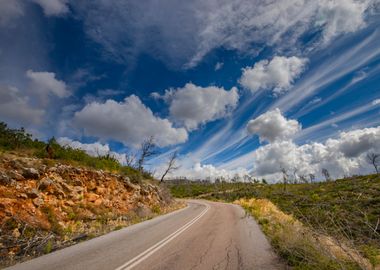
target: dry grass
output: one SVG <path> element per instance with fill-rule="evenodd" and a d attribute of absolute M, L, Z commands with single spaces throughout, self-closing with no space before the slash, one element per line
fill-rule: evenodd
<path fill-rule="evenodd" d="M 368 260 L 364 258 L 346 241 L 338 240 L 326 235 L 321 234 L 312 230 L 291 216 L 286 214 L 278 209 L 273 203 L 266 199 L 241 199 L 234 202 L 244 207 L 248 212 L 254 216 L 278 253 L 284 258 L 293 269 L 375 269 Z"/>

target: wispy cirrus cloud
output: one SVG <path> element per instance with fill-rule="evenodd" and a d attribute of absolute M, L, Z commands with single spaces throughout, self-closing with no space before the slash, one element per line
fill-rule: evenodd
<path fill-rule="evenodd" d="M 83 19 L 89 36 L 104 47 L 108 54 L 122 62 L 141 53 L 148 53 L 161 60 L 173 67 L 194 67 L 201 61 L 206 54 L 217 48 L 225 48 L 251 54 L 258 53 L 264 45 L 273 47 L 280 51 L 287 49 L 293 50 L 304 46 L 300 40 L 307 31 L 321 32 L 320 37 L 309 45 L 315 47 L 317 42 L 323 47 L 337 36 L 357 31 L 366 25 L 366 16 L 372 6 L 373 1 L 339 0 L 328 1 L 324 0 L 296 0 L 276 2 L 270 1 L 262 1 L 238 0 L 231 1 L 223 0 L 177 2 L 168 0 L 158 3 L 154 1 L 147 1 L 138 4 L 119 0 L 109 1 L 77 1 L 72 3 L 73 7 Z M 112 17 L 105 15 L 112 13 Z"/>

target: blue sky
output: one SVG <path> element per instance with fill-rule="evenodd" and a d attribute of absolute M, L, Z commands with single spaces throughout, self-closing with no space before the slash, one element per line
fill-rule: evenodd
<path fill-rule="evenodd" d="M 247 174 L 275 181 L 281 177 L 280 170 L 284 168 L 296 177 L 312 174 L 319 176 L 322 168 L 328 168 L 334 177 L 358 173 L 369 173 L 372 169 L 365 160 L 367 153 L 380 151 L 380 5 L 378 0 L 308 0 L 273 1 L 223 0 L 178 2 L 169 0 L 136 2 L 126 1 L 15 0 L 0 2 L 0 119 L 15 127 L 24 126 L 39 138 L 44 139 L 54 136 L 63 144 L 84 149 L 91 154 L 111 151 L 123 162 L 125 152 L 134 152 L 143 139 L 154 136 L 161 153 L 150 161 L 150 169 L 159 174 L 172 151 L 179 151 L 181 168 L 172 175 L 195 178 L 243 176 Z"/>

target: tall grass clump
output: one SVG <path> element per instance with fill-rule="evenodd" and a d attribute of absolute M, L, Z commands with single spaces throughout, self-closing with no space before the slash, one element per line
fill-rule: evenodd
<path fill-rule="evenodd" d="M 371 269 L 370 264 L 363 258 L 359 254 L 356 250 L 329 237 L 313 231 L 291 216 L 286 214 L 281 211 L 272 203 L 265 199 L 242 199 L 235 202 L 243 207 L 249 213 L 255 217 L 264 232 L 270 240 L 272 245 L 280 256 L 285 259 L 292 269 L 300 269 L 304 270 L 309 269 L 331 270 L 346 269 Z"/>

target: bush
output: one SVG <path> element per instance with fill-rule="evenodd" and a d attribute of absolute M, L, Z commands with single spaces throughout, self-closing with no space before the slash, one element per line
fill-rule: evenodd
<path fill-rule="evenodd" d="M 141 172 L 130 166 L 124 166 L 113 156 L 111 154 L 95 157 L 88 155 L 85 151 L 78 149 L 74 149 L 68 146 L 62 146 L 58 144 L 54 137 L 47 143 L 37 140 L 33 140 L 31 134 L 26 133 L 25 128 L 13 129 L 8 128 L 7 124 L 3 122 L 0 122 L 0 149 L 7 151 L 10 150 L 31 150 L 31 152 L 35 157 L 47 159 L 45 163 L 49 163 L 47 158 L 68 162 L 72 165 L 77 165 L 84 166 L 96 169 L 106 170 L 112 172 L 117 172 L 130 177 L 131 181 L 135 183 L 140 183 L 144 179 L 154 179 L 150 172 L 143 171 Z"/>

